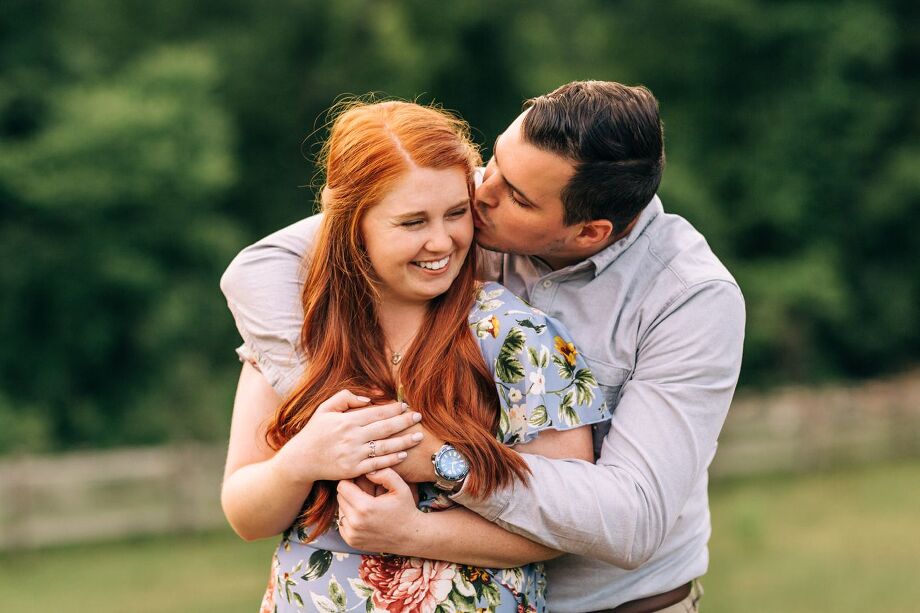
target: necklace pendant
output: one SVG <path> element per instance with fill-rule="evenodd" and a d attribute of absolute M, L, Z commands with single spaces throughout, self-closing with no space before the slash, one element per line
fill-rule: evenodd
<path fill-rule="evenodd" d="M 402 359 L 402 354 L 398 352 L 394 352 L 392 355 L 391 361 L 393 365 L 399 365 Z"/>

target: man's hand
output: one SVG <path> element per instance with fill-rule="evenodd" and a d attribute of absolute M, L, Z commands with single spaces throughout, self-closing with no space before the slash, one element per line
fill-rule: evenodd
<path fill-rule="evenodd" d="M 392 469 L 383 469 L 367 475 L 367 479 L 386 490 L 374 496 L 351 481 L 340 481 L 338 485 L 339 531 L 346 543 L 355 548 L 378 552 L 400 553 L 410 540 L 418 535 L 424 514 L 416 508 L 416 502 L 408 485 Z"/>
<path fill-rule="evenodd" d="M 437 452 L 445 442 L 426 429 L 423 424 L 419 423 L 400 433 L 399 438 L 408 434 L 420 433 L 423 437 L 420 443 L 413 447 L 404 449 L 408 456 L 398 464 L 391 466 L 405 482 L 412 483 L 432 482 L 436 479 L 431 456 Z"/>

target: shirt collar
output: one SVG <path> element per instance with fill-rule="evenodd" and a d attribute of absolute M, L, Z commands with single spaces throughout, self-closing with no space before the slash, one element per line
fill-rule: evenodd
<path fill-rule="evenodd" d="M 595 265 L 595 277 L 599 274 L 627 249 L 642 235 L 653 220 L 663 213 L 663 205 L 656 194 L 640 214 L 635 226 L 629 234 L 585 260 Z"/>

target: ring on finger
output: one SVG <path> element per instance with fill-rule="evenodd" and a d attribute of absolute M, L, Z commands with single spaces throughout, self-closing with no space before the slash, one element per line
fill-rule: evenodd
<path fill-rule="evenodd" d="M 370 442 L 369 440 L 370 451 L 368 455 L 368 458 L 372 458 L 376 457 L 376 442 L 375 440 L 371 440 Z"/>

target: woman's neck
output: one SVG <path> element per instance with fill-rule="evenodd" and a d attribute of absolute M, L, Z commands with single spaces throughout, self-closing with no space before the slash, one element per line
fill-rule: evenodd
<path fill-rule="evenodd" d="M 390 352 L 404 353 L 417 333 L 428 312 L 428 307 L 427 303 L 410 304 L 385 301 L 378 305 L 377 319 L 383 333 L 385 343 Z"/>

